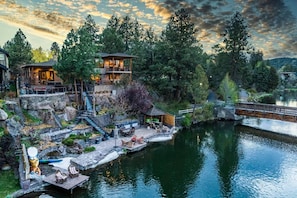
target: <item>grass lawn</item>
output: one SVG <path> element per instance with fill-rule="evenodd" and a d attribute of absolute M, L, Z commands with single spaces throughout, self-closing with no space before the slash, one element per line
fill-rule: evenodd
<path fill-rule="evenodd" d="M 19 183 L 18 179 L 16 179 L 13 171 L 11 170 L 7 171 L 0 171 L 0 196 L 1 198 L 5 198 L 7 195 L 11 194 L 16 191 L 20 189 Z"/>

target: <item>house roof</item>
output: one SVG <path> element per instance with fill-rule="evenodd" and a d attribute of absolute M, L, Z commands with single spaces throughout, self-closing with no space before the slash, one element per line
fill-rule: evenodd
<path fill-rule="evenodd" d="M 125 54 L 126 53 L 115 53 L 111 54 L 105 53 L 99 53 L 99 56 L 103 58 L 136 58 L 137 56 Z"/>
<path fill-rule="evenodd" d="M 154 106 L 151 108 L 146 112 L 143 114 L 150 116 L 159 116 L 166 115 L 166 113 L 162 111 L 159 109 L 158 109 Z"/>
<path fill-rule="evenodd" d="M 51 67 L 53 66 L 58 62 L 52 59 L 50 60 L 45 62 L 35 63 L 23 65 L 22 68 L 29 67 Z"/>
<path fill-rule="evenodd" d="M 0 69 L 6 70 L 9 69 L 5 66 L 1 64 L 0 65 Z"/>
<path fill-rule="evenodd" d="M 9 56 L 8 52 L 7 52 L 1 48 L 0 47 L 0 52 L 4 53 L 4 55 L 5 53 L 7 57 L 8 56 L 9 58 Z"/>

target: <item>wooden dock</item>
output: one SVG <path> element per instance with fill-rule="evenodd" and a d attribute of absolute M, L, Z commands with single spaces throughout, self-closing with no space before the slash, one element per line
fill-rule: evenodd
<path fill-rule="evenodd" d="M 43 181 L 58 187 L 62 188 L 66 190 L 70 190 L 72 195 L 73 189 L 75 189 L 77 187 L 81 187 L 83 184 L 89 180 L 89 176 L 84 175 L 80 174 L 78 175 L 80 176 L 72 178 L 68 177 L 67 180 L 62 184 L 56 183 L 55 174 L 51 174 L 43 179 Z"/>
<path fill-rule="evenodd" d="M 136 152 L 141 150 L 147 146 L 147 144 L 145 141 L 144 143 L 139 144 L 137 143 L 132 145 L 134 146 L 130 147 L 126 146 L 120 146 L 128 152 L 126 153 L 131 153 Z"/>

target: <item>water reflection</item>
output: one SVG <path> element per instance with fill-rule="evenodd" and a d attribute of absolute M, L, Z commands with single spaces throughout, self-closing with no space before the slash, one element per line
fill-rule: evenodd
<path fill-rule="evenodd" d="M 107 165 L 89 173 L 90 175 L 90 181 L 86 189 L 79 188 L 75 189 L 73 197 L 86 198 L 98 198 L 102 197 L 115 198 L 119 197 L 130 198 L 151 198 L 168 197 L 173 198 L 186 197 L 193 198 L 197 197 L 201 198 L 208 197 L 294 197 L 297 193 L 297 177 L 295 177 L 297 170 L 297 149 L 296 145 L 283 142 L 276 138 L 271 139 L 269 136 L 262 136 L 259 130 L 255 133 L 251 130 L 244 127 L 238 127 L 232 122 L 216 122 L 212 123 L 200 125 L 190 130 L 185 130 L 181 131 L 176 135 L 175 139 L 167 143 L 152 144 L 147 148 L 140 152 L 122 157 Z M 67 197 L 66 193 L 56 188 L 50 187 L 48 193 L 57 198 L 62 197 Z"/>
<path fill-rule="evenodd" d="M 124 183 L 130 183 L 133 187 L 137 186 L 136 178 L 142 177 L 144 181 L 144 185 L 148 185 L 148 183 L 157 183 L 161 186 L 156 196 L 178 197 L 182 195 L 186 196 L 188 191 L 191 186 L 193 180 L 195 180 L 202 166 L 203 162 L 204 154 L 201 152 L 200 145 L 197 138 L 197 134 L 190 131 L 184 131 L 183 136 L 177 136 L 172 142 L 159 145 L 154 145 L 147 151 L 142 152 L 138 154 L 132 155 L 107 168 L 103 175 L 103 176 L 107 178 L 109 185 L 121 185 Z"/>

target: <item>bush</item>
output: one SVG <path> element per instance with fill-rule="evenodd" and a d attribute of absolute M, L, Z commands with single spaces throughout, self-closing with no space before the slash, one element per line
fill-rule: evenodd
<path fill-rule="evenodd" d="M 182 126 L 186 128 L 189 128 L 191 126 L 192 122 L 192 118 L 191 118 L 190 114 L 186 114 L 181 123 Z"/>
<path fill-rule="evenodd" d="M 71 137 L 69 137 L 65 139 L 61 142 L 67 146 L 73 146 L 74 142 L 74 138 L 73 140 Z"/>
<path fill-rule="evenodd" d="M 258 102 L 266 104 L 275 104 L 276 102 L 276 98 L 275 100 L 274 96 L 269 94 L 270 95 L 263 95 L 258 98 Z"/>
<path fill-rule="evenodd" d="M 91 152 L 96 150 L 96 148 L 92 146 L 90 147 L 86 147 L 84 150 L 84 152 Z"/>

